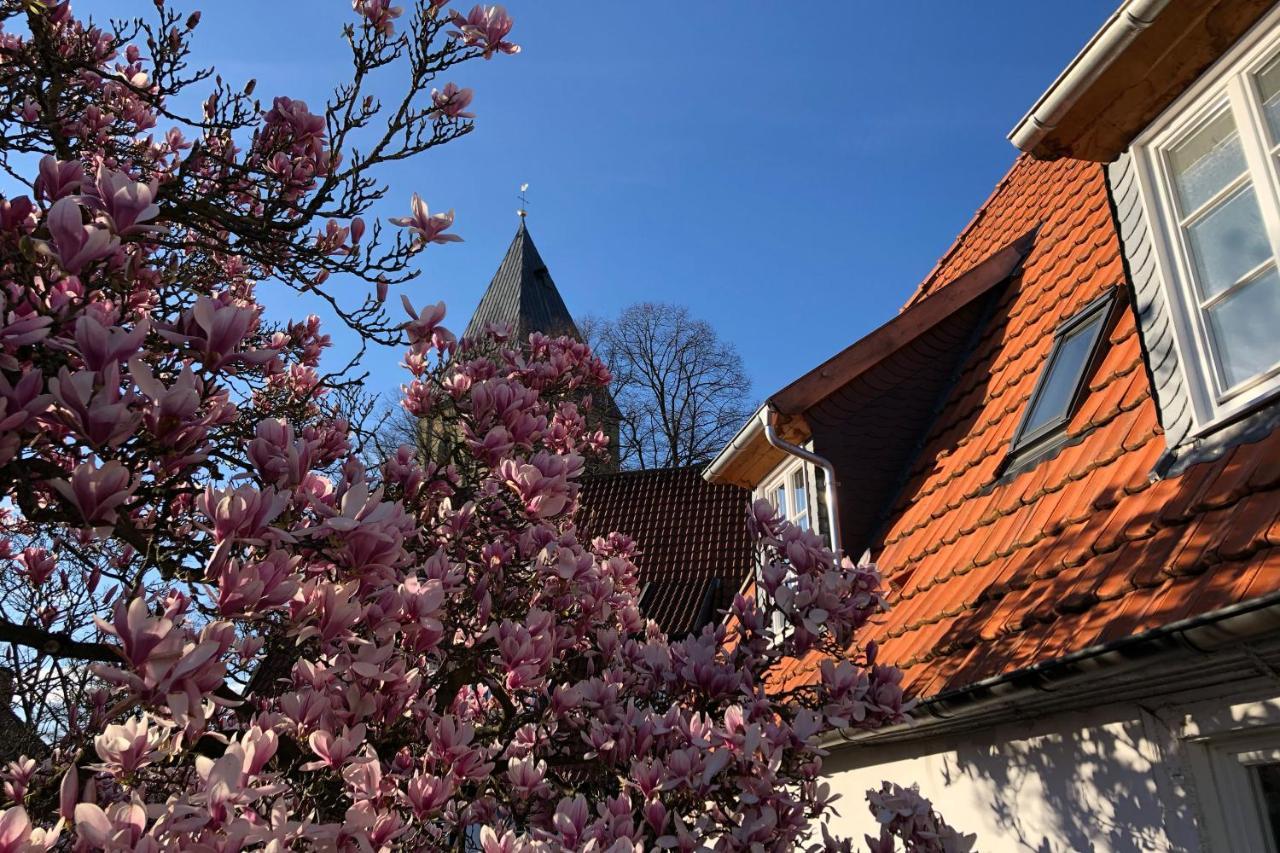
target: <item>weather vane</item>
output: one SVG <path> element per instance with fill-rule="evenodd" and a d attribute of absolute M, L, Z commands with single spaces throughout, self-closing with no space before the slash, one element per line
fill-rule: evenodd
<path fill-rule="evenodd" d="M 521 203 L 520 209 L 517 212 L 520 217 L 523 218 L 527 216 L 527 197 L 526 195 L 529 184 L 526 182 L 521 184 L 520 189 L 520 193 L 518 197 Z"/>

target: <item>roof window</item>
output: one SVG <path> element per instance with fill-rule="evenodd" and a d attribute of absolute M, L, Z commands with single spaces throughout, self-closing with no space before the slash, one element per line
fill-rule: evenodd
<path fill-rule="evenodd" d="M 1030 398 L 1027 409 L 1013 439 L 1006 470 L 1026 468 L 1060 445 L 1065 438 L 1065 427 L 1078 407 L 1084 392 L 1087 378 L 1095 365 L 1115 299 L 1116 290 L 1112 289 L 1060 325 L 1055 332 L 1053 346 Z"/>

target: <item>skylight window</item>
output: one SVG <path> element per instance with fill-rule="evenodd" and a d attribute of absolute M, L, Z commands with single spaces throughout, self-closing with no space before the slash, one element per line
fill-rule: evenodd
<path fill-rule="evenodd" d="M 1011 451 L 1015 460 L 1023 461 L 1052 445 L 1054 439 L 1063 437 L 1066 426 L 1081 399 L 1086 380 L 1095 361 L 1114 299 L 1114 290 L 1088 305 L 1061 325 L 1055 333 L 1054 345 L 1030 398 L 1027 410 L 1014 438 Z"/>

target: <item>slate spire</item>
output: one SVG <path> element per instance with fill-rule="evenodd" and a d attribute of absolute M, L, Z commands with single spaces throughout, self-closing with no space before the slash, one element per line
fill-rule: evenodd
<path fill-rule="evenodd" d="M 580 334 L 570 314 L 528 232 L 525 216 L 521 216 L 518 230 L 493 278 L 466 328 L 465 336 L 472 337 L 482 334 L 487 323 L 503 323 L 511 325 L 516 340 L 524 340 L 534 330 L 550 336 L 568 335 L 580 340 Z"/>

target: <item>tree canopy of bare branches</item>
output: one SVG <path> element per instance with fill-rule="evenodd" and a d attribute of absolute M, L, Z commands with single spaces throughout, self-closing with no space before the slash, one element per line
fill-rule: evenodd
<path fill-rule="evenodd" d="M 620 413 L 618 457 L 623 467 L 642 469 L 704 463 L 710 460 L 734 434 L 751 412 L 750 398 L 751 384 L 734 344 L 721 339 L 709 322 L 693 317 L 687 308 L 674 304 L 643 302 L 626 307 L 615 320 L 588 318 L 581 326 L 585 339 L 609 366 L 613 376 L 611 388 Z"/>

